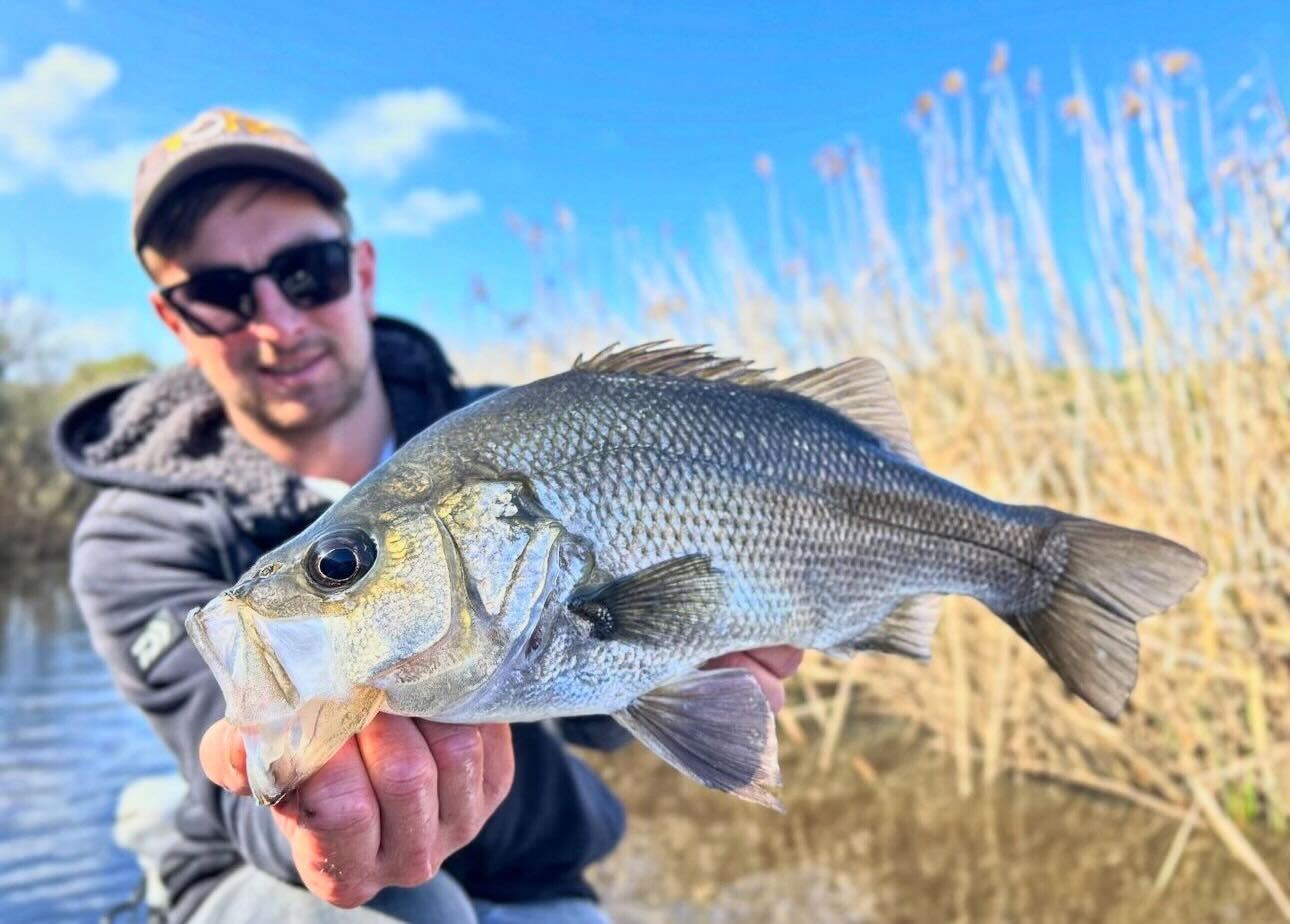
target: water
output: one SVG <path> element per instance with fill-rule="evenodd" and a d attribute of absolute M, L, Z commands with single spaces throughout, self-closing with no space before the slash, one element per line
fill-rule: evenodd
<path fill-rule="evenodd" d="M 786 815 L 778 815 L 696 787 L 637 746 L 592 760 L 629 805 L 629 836 L 610 859 L 592 871 L 592 878 L 619 924 L 854 921 L 863 924 L 1098 922 L 1115 924 L 1239 922 L 1253 924 L 1281 920 L 1261 886 L 1215 840 L 1200 831 L 1192 837 L 1168 892 L 1153 898 L 1150 889 L 1177 828 L 1177 821 L 1064 787 L 1004 780 L 964 801 L 955 795 L 952 771 L 902 728 L 853 721 L 837 764 L 827 772 L 815 768 L 812 750 L 783 748 Z M 142 717 L 120 699 L 91 645 L 58 569 L 26 570 L 19 585 L 0 586 L 0 923 L 96 921 L 105 910 L 128 896 L 139 880 L 138 866 L 111 840 L 115 805 L 122 787 L 138 776 L 173 771 L 173 763 Z M 1250 832 L 1274 872 L 1290 870 L 1290 844 L 1266 833 Z M 850 764 L 858 753 L 880 774 L 877 784 L 860 779 Z"/>
<path fill-rule="evenodd" d="M 57 568 L 24 569 L 17 584 L 0 585 L 0 922 L 96 921 L 103 912 L 129 895 L 141 876 L 135 860 L 112 842 L 111 832 L 116 800 L 123 786 L 140 775 L 172 771 L 174 763 L 140 714 L 127 705 L 112 686 L 107 668 L 93 650 L 66 585 L 65 571 Z"/>
<path fill-rule="evenodd" d="M 1155 896 L 1152 888 L 1180 822 L 1123 802 L 1060 785 L 1006 778 L 959 798 L 952 765 L 908 726 L 854 715 L 834 766 L 822 771 L 811 748 L 781 747 L 786 813 L 781 816 L 693 786 L 637 747 L 592 760 L 628 805 L 628 835 L 611 859 L 592 872 L 592 879 L 619 924 L 802 924 L 818 922 L 877 924 L 1270 924 L 1284 920 L 1255 878 L 1202 828 L 1193 834 L 1167 890 Z M 1247 832 L 1269 866 L 1282 878 L 1290 866 L 1290 843 L 1268 831 Z M 856 755 L 877 773 L 874 782 L 854 771 Z"/>

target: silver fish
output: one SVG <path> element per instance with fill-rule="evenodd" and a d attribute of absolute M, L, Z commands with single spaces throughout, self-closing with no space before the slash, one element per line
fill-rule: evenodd
<path fill-rule="evenodd" d="M 699 671 L 697 666 L 723 653 L 778 643 L 848 656 L 863 650 L 929 658 L 940 594 L 964 594 L 980 600 L 1036 649 L 1073 691 L 1109 718 L 1119 713 L 1137 681 L 1137 621 L 1174 605 L 1204 574 L 1204 560 L 1169 540 L 1044 508 L 998 504 L 933 474 L 921 465 L 889 378 L 879 363 L 861 358 L 776 381 L 742 361 L 721 359 L 701 348 L 649 345 L 579 359 L 572 371 L 497 393 L 435 423 L 352 489 L 303 533 L 262 558 L 235 586 L 189 617 L 189 631 L 220 682 L 231 721 L 245 734 L 252 790 L 272 802 L 313 773 L 378 711 L 461 723 L 538 720 L 558 716 L 611 714 L 656 754 L 699 783 L 775 806 L 779 775 L 773 715 L 751 674 L 741 670 Z"/>

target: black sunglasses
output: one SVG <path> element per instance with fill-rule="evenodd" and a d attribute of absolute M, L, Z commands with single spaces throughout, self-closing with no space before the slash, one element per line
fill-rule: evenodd
<path fill-rule="evenodd" d="M 258 276 L 267 275 L 272 278 L 286 300 L 297 309 L 310 310 L 322 307 L 348 294 L 351 288 L 350 243 L 346 238 L 323 241 L 314 241 L 285 248 L 272 256 L 264 267 L 251 271 L 236 267 L 216 267 L 200 270 L 183 282 L 160 289 L 159 294 L 186 322 L 196 335 L 222 336 L 242 330 L 254 317 L 258 307 L 252 285 Z"/>

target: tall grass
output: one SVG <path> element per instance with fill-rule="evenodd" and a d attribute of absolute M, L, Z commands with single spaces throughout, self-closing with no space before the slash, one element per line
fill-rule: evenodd
<path fill-rule="evenodd" d="M 0 285 L 0 481 L 6 488 L 0 495 L 0 567 L 64 555 L 77 520 L 94 494 L 91 488 L 58 467 L 53 457 L 49 431 L 56 417 L 70 402 L 100 386 L 146 374 L 153 366 L 139 353 L 77 364 L 67 373 L 56 376 L 54 370 L 67 364 L 68 346 L 61 338 L 67 331 L 58 329 L 31 299 L 6 293 Z"/>
<path fill-rule="evenodd" d="M 772 266 L 765 272 L 748 257 L 733 221 L 718 220 L 702 267 L 674 249 L 630 264 L 641 310 L 611 316 L 576 286 L 524 347 L 492 344 L 463 365 L 495 380 L 506 348 L 514 381 L 563 368 L 572 354 L 618 340 L 664 337 L 702 342 L 790 371 L 859 354 L 878 356 L 891 370 L 928 467 L 996 499 L 1048 505 L 1163 534 L 1200 551 L 1210 562 L 1207 578 L 1180 607 L 1142 624 L 1142 673 L 1129 711 L 1113 725 L 1067 694 L 1035 653 L 974 601 L 949 599 L 929 666 L 873 655 L 844 666 L 808 657 L 782 720 L 787 737 L 816 743 L 821 763 L 830 763 L 845 717 L 861 710 L 907 717 L 929 728 L 956 759 L 961 792 L 1010 770 L 1052 777 L 1132 800 L 1183 820 L 1173 859 L 1200 818 L 1244 857 L 1290 916 L 1290 903 L 1255 855 L 1245 856 L 1239 825 L 1258 821 L 1284 831 L 1290 796 L 1290 488 L 1290 123 L 1274 86 L 1253 75 L 1211 102 L 1198 59 L 1176 50 L 1134 63 L 1127 83 L 1096 95 L 1078 72 L 1066 98 L 1047 100 L 1037 74 L 1016 82 L 1003 46 L 991 58 L 978 93 L 957 69 L 916 100 L 909 121 L 922 165 L 922 208 L 905 233 L 890 214 L 877 158 L 857 142 L 824 148 L 816 159 L 829 227 L 805 242 L 791 233 L 773 159 L 762 154 L 754 164 L 766 192 Z M 1083 256 L 1062 251 L 1048 191 L 1051 152 L 1061 143 L 1079 151 Z M 576 244 L 571 220 L 562 233 L 529 239 L 537 277 L 559 267 Z"/>

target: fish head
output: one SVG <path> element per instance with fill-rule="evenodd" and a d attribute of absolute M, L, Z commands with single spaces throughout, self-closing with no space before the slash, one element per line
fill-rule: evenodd
<path fill-rule="evenodd" d="M 511 721 L 514 717 L 504 711 L 479 711 L 482 694 L 510 681 L 522 682 L 521 672 L 550 648 L 555 628 L 566 619 L 566 603 L 573 590 L 594 569 L 594 556 L 587 541 L 569 530 L 541 504 L 532 486 L 519 476 L 466 481 L 440 499 L 433 517 L 443 534 L 457 603 L 448 631 L 431 649 L 395 669 L 385 690 L 401 711 L 453 721 Z"/>
<path fill-rule="evenodd" d="M 355 491 L 336 503 L 305 532 L 261 558 L 237 584 L 188 617 L 188 631 L 219 682 L 226 701 L 226 719 L 243 733 L 252 790 L 261 801 L 275 801 L 315 772 L 380 710 L 432 719 L 455 712 L 522 650 L 588 567 L 586 546 L 541 508 L 524 482 L 468 481 L 427 500 Z"/>
<path fill-rule="evenodd" d="M 454 592 L 454 573 L 443 530 L 434 524 L 433 509 L 417 503 L 393 504 L 388 512 L 372 515 L 370 506 L 345 499 L 334 505 L 305 532 L 262 557 L 234 586 L 189 615 L 186 627 L 225 695 L 227 720 L 243 732 L 251 787 L 260 801 L 275 801 L 320 768 L 350 736 L 361 730 L 386 703 L 385 685 L 408 660 L 427 653 L 448 634 L 461 595 Z"/>

